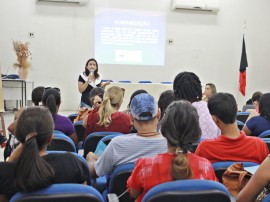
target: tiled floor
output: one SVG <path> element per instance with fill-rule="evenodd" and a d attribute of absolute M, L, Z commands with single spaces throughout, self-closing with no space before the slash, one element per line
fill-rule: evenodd
<path fill-rule="evenodd" d="M 4 113 L 4 119 L 7 135 L 8 133 L 7 128 L 12 121 L 13 121 L 14 117 L 14 112 L 10 111 L 8 111 Z M 68 114 L 76 113 L 75 111 L 60 111 L 59 114 L 66 116 L 70 115 Z M 3 155 L 4 149 L 0 147 L 0 161 L 4 161 L 4 157 Z"/>

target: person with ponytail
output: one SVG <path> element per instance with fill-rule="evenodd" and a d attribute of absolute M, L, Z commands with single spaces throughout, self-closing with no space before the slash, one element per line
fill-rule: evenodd
<path fill-rule="evenodd" d="M 201 135 L 201 130 L 199 126 L 199 121 L 196 109 L 188 101 L 174 101 L 167 108 L 161 121 L 161 134 L 167 139 L 168 149 L 166 153 L 159 154 L 155 156 L 146 158 L 140 158 L 136 164 L 132 174 L 127 181 L 128 191 L 133 198 L 137 198 L 136 202 L 140 202 L 145 194 L 153 187 L 159 184 L 174 180 L 191 179 L 203 179 L 217 181 L 214 171 L 210 162 L 206 159 L 189 152 L 189 148 L 192 143 L 198 142 Z"/>
<path fill-rule="evenodd" d="M 60 89 L 58 88 L 52 88 L 48 87 L 50 88 L 45 88 L 45 90 L 42 97 L 42 102 L 43 106 L 47 107 L 50 111 L 53 117 L 55 127 L 54 129 L 62 132 L 71 138 L 75 144 L 75 146 L 78 142 L 78 139 L 73 124 L 68 117 L 60 115 L 58 113 L 61 102 Z"/>
<path fill-rule="evenodd" d="M 112 86 L 106 90 L 104 96 L 103 95 L 103 100 L 99 108 L 100 109 L 93 110 L 91 114 L 88 115 L 88 117 L 84 136 L 84 140 L 90 133 L 97 132 L 107 131 L 114 132 L 118 132 L 126 134 L 129 133 L 130 130 L 132 126 L 130 120 L 130 116 L 127 114 L 118 111 L 120 108 L 123 101 L 124 95 L 124 90 L 121 88 L 116 86 Z"/>
<path fill-rule="evenodd" d="M 27 107 L 21 114 L 18 119 L 17 126 L 15 133 L 16 137 L 20 142 L 20 144 L 9 157 L 8 162 L 2 162 L 0 166 L 0 199 L 4 195 L 9 199 L 15 192 L 31 192 L 41 188 L 45 188 L 54 183 L 85 183 L 87 179 L 87 167 L 78 159 L 73 155 L 69 153 L 57 154 L 47 154 L 46 151 L 47 146 L 52 141 L 53 137 L 54 125 L 52 116 L 49 110 L 44 107 Z"/>

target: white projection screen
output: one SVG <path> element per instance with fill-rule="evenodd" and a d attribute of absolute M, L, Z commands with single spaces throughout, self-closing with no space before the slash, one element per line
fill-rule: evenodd
<path fill-rule="evenodd" d="M 133 10 L 100 8 L 95 10 L 95 57 L 99 63 L 108 64 L 119 64 L 142 65 L 155 65 L 160 66 L 164 65 L 165 55 L 165 14 L 160 12 L 144 11 Z"/>

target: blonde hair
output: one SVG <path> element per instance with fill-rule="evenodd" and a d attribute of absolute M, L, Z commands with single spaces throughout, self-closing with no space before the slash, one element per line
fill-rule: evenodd
<path fill-rule="evenodd" d="M 98 124 L 101 126 L 103 126 L 108 127 L 111 123 L 111 116 L 114 110 L 114 108 L 120 108 L 121 105 L 123 101 L 124 94 L 124 90 L 121 88 L 116 86 L 112 86 L 106 90 L 103 101 L 100 107 L 98 112 L 99 116 L 99 120 Z"/>

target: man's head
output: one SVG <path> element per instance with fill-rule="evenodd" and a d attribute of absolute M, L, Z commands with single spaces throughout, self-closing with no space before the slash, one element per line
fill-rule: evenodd
<path fill-rule="evenodd" d="M 208 102 L 208 106 L 210 113 L 212 116 L 215 122 L 217 123 L 217 118 L 225 124 L 232 124 L 236 121 L 237 109 L 237 104 L 235 99 L 233 95 L 228 93 L 217 93 L 210 98 Z"/>
<path fill-rule="evenodd" d="M 137 122 L 141 122 L 141 123 L 149 121 L 155 120 L 160 113 L 159 112 L 157 103 L 154 98 L 154 97 L 146 93 L 142 93 L 140 94 L 135 96 L 132 100 L 130 106 L 130 110 L 132 118 Z"/>

